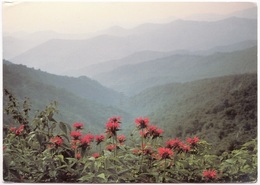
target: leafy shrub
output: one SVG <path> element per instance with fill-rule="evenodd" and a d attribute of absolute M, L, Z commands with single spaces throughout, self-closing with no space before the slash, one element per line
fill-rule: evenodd
<path fill-rule="evenodd" d="M 244 144 L 242 148 L 229 152 L 224 152 L 219 156 L 211 154 L 211 145 L 205 141 L 195 136 L 182 141 L 177 138 L 165 140 L 163 138 L 163 130 L 151 124 L 148 118 L 139 117 L 135 120 L 136 128 L 127 137 L 119 134 L 121 127 L 121 117 L 116 116 L 108 119 L 108 121 L 105 125 L 105 132 L 98 135 L 87 133 L 83 133 L 82 129 L 84 124 L 75 122 L 72 126 L 66 123 L 56 121 L 54 118 L 56 111 L 55 103 L 51 103 L 46 109 L 36 115 L 30 124 L 28 118 L 28 102 L 24 102 L 22 110 L 16 99 L 6 90 L 9 101 L 5 112 L 10 115 L 19 126 L 13 127 L 5 127 L 3 142 L 3 176 L 5 181 L 14 182 L 77 182 L 100 183 L 169 183 L 192 182 L 247 182 L 256 180 L 257 172 L 257 156 L 256 139 Z"/>

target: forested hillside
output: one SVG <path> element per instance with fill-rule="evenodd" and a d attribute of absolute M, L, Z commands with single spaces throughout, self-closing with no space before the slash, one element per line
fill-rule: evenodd
<path fill-rule="evenodd" d="M 76 121 L 83 122 L 87 125 L 87 129 L 90 129 L 94 131 L 102 131 L 104 122 L 106 122 L 108 117 L 115 115 L 121 115 L 126 121 L 129 117 L 128 114 L 110 105 L 105 105 L 101 103 L 98 103 L 98 100 L 102 101 L 102 97 L 106 104 L 105 100 L 111 101 L 109 94 L 112 90 L 107 90 L 96 82 L 92 81 L 85 77 L 79 78 L 72 78 L 53 75 L 36 70 L 28 68 L 22 65 L 15 65 L 5 61 L 6 64 L 3 65 L 3 88 L 9 91 L 21 101 L 26 97 L 28 97 L 29 101 L 32 105 L 32 113 L 38 110 L 43 110 L 51 101 L 58 101 L 58 106 L 57 108 L 60 112 L 58 118 L 68 123 L 73 123 Z M 13 124 L 7 121 L 5 121 L 5 124 Z M 79 92 L 81 92 L 83 96 L 80 96 Z M 107 92 L 107 96 L 103 93 Z M 83 89 L 86 91 L 79 91 Z"/>
<path fill-rule="evenodd" d="M 10 69 L 15 73 L 24 76 L 33 80 L 57 87 L 57 88 L 61 88 L 78 96 L 84 98 L 91 100 L 104 105 L 114 105 L 118 103 L 119 103 L 121 97 L 123 96 L 119 93 L 111 89 L 105 87 L 100 84 L 96 81 L 86 77 L 87 76 L 77 77 L 79 78 L 65 76 L 61 76 L 48 73 L 44 72 L 40 70 L 35 70 L 35 69 L 20 65 L 14 65 L 10 66 L 4 66 L 4 70 L 5 72 L 5 68 Z M 5 65 L 6 64 L 13 64 L 11 63 L 4 60 Z M 8 80 L 10 79 L 5 79 Z"/>
<path fill-rule="evenodd" d="M 124 102 L 124 109 L 132 112 L 135 116 L 142 115 L 148 116 L 152 118 L 154 124 L 165 129 L 165 137 L 175 137 L 184 138 L 190 135 L 196 135 L 209 141 L 214 144 L 215 148 L 214 152 L 222 152 L 225 150 L 232 150 L 245 142 L 257 136 L 257 74 L 244 74 L 242 75 L 226 76 L 217 78 L 213 78 L 184 83 L 176 83 L 159 86 L 148 89 Z"/>

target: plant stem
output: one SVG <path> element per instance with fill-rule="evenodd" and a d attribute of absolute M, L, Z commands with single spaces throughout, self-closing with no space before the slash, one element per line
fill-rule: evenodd
<path fill-rule="evenodd" d="M 164 163 L 165 161 L 164 169 L 164 173 L 162 181 L 164 183 L 165 182 L 166 170 L 166 157 L 165 159 Z"/>
<path fill-rule="evenodd" d="M 141 136 L 141 146 L 142 154 L 141 152 L 142 157 L 141 155 L 141 161 L 139 170 L 140 172 L 142 168 L 143 158 L 144 152 L 143 139 L 142 135 Z M 143 133 L 143 127 L 142 129 L 142 133 Z"/>

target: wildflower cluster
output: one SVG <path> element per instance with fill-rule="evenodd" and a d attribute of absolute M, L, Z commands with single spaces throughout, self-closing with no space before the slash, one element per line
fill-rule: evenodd
<path fill-rule="evenodd" d="M 214 170 L 211 169 L 203 171 L 203 176 L 208 182 L 208 180 L 212 180 L 217 178 L 217 172 Z"/>
<path fill-rule="evenodd" d="M 16 133 L 14 134 L 18 136 L 18 135 L 22 135 L 21 134 L 24 130 L 24 125 L 22 124 L 23 125 L 19 125 L 21 126 L 17 128 L 15 127 L 10 127 L 9 131 L 10 130 L 12 133 Z"/>
<path fill-rule="evenodd" d="M 106 132 L 109 137 L 115 136 L 117 131 L 119 131 L 120 127 L 121 119 L 121 117 L 115 117 L 117 116 L 110 118 L 109 117 L 109 121 L 106 124 Z"/>
<path fill-rule="evenodd" d="M 162 137 L 161 136 L 163 132 L 163 130 L 153 125 L 147 125 L 144 129 L 140 130 L 140 136 L 144 138 L 152 137 L 150 138 L 154 139 L 158 137 Z"/>
<path fill-rule="evenodd" d="M 50 142 L 53 143 L 49 145 L 49 148 L 56 147 L 56 148 L 61 145 L 64 141 L 61 136 L 56 136 L 52 138 L 51 137 Z"/>
<path fill-rule="evenodd" d="M 99 175 L 100 178 L 105 179 L 105 169 L 108 168 L 112 172 L 116 171 L 112 168 L 120 168 L 116 166 L 120 163 L 127 167 L 127 165 L 133 165 L 126 170 L 121 171 L 122 174 L 128 172 L 128 169 L 136 170 L 134 174 L 142 174 L 148 179 L 133 181 L 134 182 L 170 182 L 171 177 L 174 177 L 174 181 L 178 179 L 179 171 L 185 171 L 184 167 L 191 165 L 193 169 L 194 163 L 190 160 L 195 158 L 198 153 L 192 151 L 198 151 L 201 147 L 202 141 L 196 136 L 187 138 L 184 142 L 177 138 L 163 141 L 163 130 L 154 125 L 149 124 L 149 119 L 141 117 L 135 119 L 135 123 L 140 135 L 136 139 L 141 141 L 141 143 L 135 143 L 135 148 L 130 148 L 125 144 L 127 141 L 125 135 L 118 135 L 119 129 L 120 131 L 121 117 L 115 116 L 108 119 L 108 121 L 105 125 L 105 134 L 94 135 L 90 133 L 84 134 L 84 124 L 77 122 L 71 125 L 73 129 L 70 133 L 71 138 L 70 143 L 70 147 L 73 154 L 70 157 L 74 160 L 70 168 L 77 164 L 86 164 L 81 173 L 84 173 L 85 168 L 87 169 L 88 165 L 92 168 L 87 170 L 91 173 L 91 170 L 97 170 L 102 167 L 102 171 Z M 199 173 L 190 173 L 196 177 L 188 177 L 198 180 L 195 182 L 216 182 L 221 179 L 222 175 L 218 174 L 216 169 L 212 168 L 205 170 L 201 166 Z M 62 151 L 62 147 L 68 147 L 64 140 L 59 134 L 50 138 L 47 147 L 55 152 Z M 11 133 L 17 136 L 23 132 L 24 126 L 22 125 L 18 128 L 12 127 L 9 129 Z M 152 181 L 157 178 L 153 178 L 151 174 L 157 174 L 157 173 L 161 175 L 160 180 Z M 62 153 L 53 158 L 55 159 L 60 158 L 62 163 L 64 163 L 64 157 Z M 131 154 L 127 154 L 126 151 L 131 151 L 134 157 L 130 158 Z M 146 177 L 145 174 L 149 174 L 149 170 L 154 171 Z M 5 145 L 3 151 L 9 150 Z M 112 160 L 109 162 L 109 156 L 113 156 Z M 196 165 L 199 166 L 205 163 L 205 161 Z M 63 153 L 67 155 L 71 153 L 68 151 Z M 96 143 L 94 147 L 91 146 L 94 142 Z M 130 160 L 128 164 L 124 162 Z M 202 160 L 201 156 L 198 161 Z M 71 158 L 67 158 L 67 160 L 71 160 Z M 179 182 L 183 182 L 181 178 Z M 91 163 L 87 164 L 89 160 Z M 87 173 L 84 178 L 88 176 Z"/>
<path fill-rule="evenodd" d="M 166 142 L 165 144 L 167 148 L 173 149 L 177 151 L 178 153 L 182 152 L 186 152 L 186 153 L 190 151 L 192 147 L 193 148 L 196 147 L 199 141 L 199 139 L 196 135 L 194 138 L 187 138 L 186 142 L 188 143 L 184 143 L 177 138 L 176 139 L 172 139 L 167 141 Z"/>

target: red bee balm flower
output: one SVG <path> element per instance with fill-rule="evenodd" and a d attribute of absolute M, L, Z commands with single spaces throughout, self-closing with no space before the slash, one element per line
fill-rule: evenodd
<path fill-rule="evenodd" d="M 95 158 L 99 158 L 100 156 L 100 154 L 99 153 L 95 153 L 91 155 Z"/>
<path fill-rule="evenodd" d="M 121 117 L 119 116 L 115 116 L 110 118 L 109 117 L 109 122 L 116 123 L 121 123 Z"/>
<path fill-rule="evenodd" d="M 159 137 L 160 137 L 163 132 L 163 130 L 161 129 L 157 129 L 153 131 L 152 137 L 153 139 Z"/>
<path fill-rule="evenodd" d="M 10 131 L 14 133 L 15 133 L 16 129 L 15 127 L 10 127 Z"/>
<path fill-rule="evenodd" d="M 121 136 L 117 136 L 117 138 L 120 144 L 123 144 L 124 141 L 126 141 L 126 137 L 123 135 L 119 135 Z"/>
<path fill-rule="evenodd" d="M 74 140 L 78 140 L 80 136 L 82 136 L 81 132 L 77 131 L 72 131 L 70 135 L 70 136 L 74 138 Z"/>
<path fill-rule="evenodd" d="M 138 118 L 136 118 L 135 121 L 136 124 L 139 129 L 143 129 L 147 127 L 149 123 L 149 119 L 148 118 L 144 118 L 140 117 Z"/>
<path fill-rule="evenodd" d="M 167 148 L 158 148 L 158 152 L 162 159 L 164 159 L 169 158 L 174 155 L 174 153 L 171 149 Z"/>
<path fill-rule="evenodd" d="M 173 149 L 178 148 L 182 145 L 181 141 L 177 138 L 176 139 L 168 140 L 166 143 L 166 148 L 168 148 Z"/>
<path fill-rule="evenodd" d="M 131 151 L 133 152 L 132 153 L 137 155 L 141 155 L 142 151 L 143 150 L 135 149 Z"/>
<path fill-rule="evenodd" d="M 147 129 L 146 129 L 142 131 L 141 129 L 140 134 L 140 136 L 146 138 L 149 136 L 149 133 Z"/>
<path fill-rule="evenodd" d="M 105 137 L 104 135 L 97 135 L 96 134 L 95 139 L 97 143 L 97 145 L 104 141 Z"/>
<path fill-rule="evenodd" d="M 203 177 L 207 179 L 207 180 L 210 179 L 216 179 L 217 175 L 215 170 L 206 170 L 204 171 L 203 172 Z"/>
<path fill-rule="evenodd" d="M 118 131 L 120 127 L 120 124 L 117 122 L 108 122 L 106 125 L 106 129 L 107 129 L 106 133 L 113 135 L 117 134 L 116 133 L 116 131 Z"/>
<path fill-rule="evenodd" d="M 199 143 L 199 138 L 195 136 L 192 140 L 192 138 L 189 138 L 186 140 L 188 144 L 189 143 L 191 145 L 196 145 L 197 143 L 198 141 Z"/>
<path fill-rule="evenodd" d="M 107 148 L 106 149 L 110 151 L 110 152 L 116 148 L 116 145 L 109 145 L 105 147 Z"/>
<path fill-rule="evenodd" d="M 148 146 L 144 144 L 142 146 L 142 153 L 145 155 L 150 155 L 154 152 L 153 151 L 151 146 Z"/>
<path fill-rule="evenodd" d="M 190 151 L 190 146 L 185 144 L 183 144 L 180 146 L 182 151 L 187 153 L 188 152 Z"/>
<path fill-rule="evenodd" d="M 21 133 L 24 129 L 24 125 L 21 125 L 15 132 L 16 135 L 20 135 Z"/>
<path fill-rule="evenodd" d="M 80 153 L 76 153 L 75 156 L 76 159 L 80 159 L 81 158 L 81 154 Z"/>
<path fill-rule="evenodd" d="M 82 129 L 83 129 L 83 125 L 84 127 L 83 123 L 79 123 L 77 122 L 73 124 L 73 127 L 77 129 L 75 130 Z"/>
<path fill-rule="evenodd" d="M 63 143 L 63 139 L 59 136 L 55 136 L 55 137 L 50 139 L 50 142 L 54 144 L 56 145 L 54 146 L 59 146 Z"/>
<path fill-rule="evenodd" d="M 81 144 L 85 146 L 86 147 L 90 145 L 90 144 L 94 139 L 95 138 L 94 135 L 90 134 L 88 134 L 84 136 L 81 140 Z"/>

